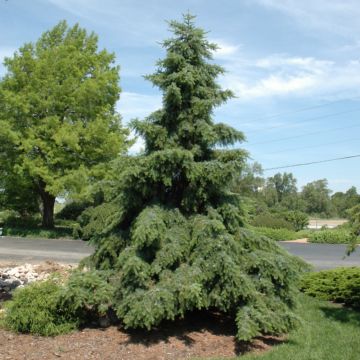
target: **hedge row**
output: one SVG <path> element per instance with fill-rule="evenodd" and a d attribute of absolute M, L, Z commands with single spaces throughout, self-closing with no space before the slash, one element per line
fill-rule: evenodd
<path fill-rule="evenodd" d="M 355 307 L 360 307 L 360 267 L 352 267 L 350 268 L 340 268 L 312 273 L 308 273 L 302 278 L 300 286 L 301 290 L 306 294 L 320 299 L 342 303 Z"/>

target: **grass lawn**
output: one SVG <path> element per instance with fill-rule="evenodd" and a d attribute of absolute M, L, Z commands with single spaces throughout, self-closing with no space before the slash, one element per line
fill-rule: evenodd
<path fill-rule="evenodd" d="M 275 346 L 272 350 L 262 355 L 247 355 L 237 358 L 243 360 L 339 360 L 360 360 L 360 312 L 350 310 L 327 302 L 321 301 L 302 295 L 301 300 L 302 303 L 299 309 L 299 313 L 303 320 L 303 324 L 296 330 L 290 333 L 286 342 L 280 345 Z"/>
<path fill-rule="evenodd" d="M 47 238 L 51 239 L 60 238 L 72 238 L 72 228 L 63 226 L 57 226 L 53 229 L 43 229 L 39 227 L 34 228 L 14 227 L 7 227 L 3 228 L 2 236 L 6 236 L 26 237 L 33 238 Z"/>

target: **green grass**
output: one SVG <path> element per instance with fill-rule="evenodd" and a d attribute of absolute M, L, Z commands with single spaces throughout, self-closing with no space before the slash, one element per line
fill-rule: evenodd
<path fill-rule="evenodd" d="M 2 236 L 11 236 L 33 238 L 43 238 L 47 239 L 66 238 L 73 238 L 73 228 L 77 223 L 73 221 L 69 220 L 63 220 L 57 219 L 55 223 L 55 229 L 44 229 L 40 227 L 39 221 L 33 221 L 26 223 L 20 220 L 14 219 L 7 224 L 3 225 Z"/>
<path fill-rule="evenodd" d="M 350 360 L 360 360 L 360 313 L 346 308 L 323 301 L 318 300 L 302 295 L 301 300 L 302 303 L 298 311 L 303 320 L 303 324 L 296 330 L 291 332 L 288 337 L 287 341 L 279 345 L 274 346 L 272 350 L 261 355 L 244 355 L 237 358 L 243 360 Z"/>
<path fill-rule="evenodd" d="M 11 227 L 4 227 L 2 235 L 5 236 L 28 237 L 29 238 L 47 238 L 51 239 L 60 238 L 72 238 L 72 229 L 67 227 L 56 227 L 50 230 L 39 228 L 33 228 Z"/>

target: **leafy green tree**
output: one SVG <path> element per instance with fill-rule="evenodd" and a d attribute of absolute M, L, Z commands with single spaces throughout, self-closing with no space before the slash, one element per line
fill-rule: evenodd
<path fill-rule="evenodd" d="M 280 202 L 284 199 L 285 196 L 288 196 L 297 193 L 296 180 L 292 173 L 286 173 L 286 172 L 282 174 L 280 173 L 275 174 L 273 177 L 269 177 L 266 182 L 266 186 L 270 188 L 275 189 L 277 196 L 277 201 Z"/>
<path fill-rule="evenodd" d="M 25 179 L 14 174 L 10 174 L 7 176 L 5 176 L 0 179 L 0 209 L 9 210 L 14 210 L 24 219 L 39 213 L 39 199 L 36 192 L 35 192 L 31 182 Z"/>
<path fill-rule="evenodd" d="M 360 203 L 357 204 L 357 205 L 352 208 L 348 210 L 347 214 L 349 218 L 350 227 L 351 231 L 352 238 L 348 247 L 347 252 L 348 255 L 356 250 L 357 246 L 359 242 L 360 232 Z"/>
<path fill-rule="evenodd" d="M 171 21 L 170 27 L 175 36 L 163 42 L 167 57 L 158 62 L 158 70 L 147 78 L 163 92 L 163 107 L 142 121 L 134 120 L 132 126 L 145 140 L 144 154 L 124 159 L 122 175 L 114 186 L 115 196 L 110 203 L 93 209 L 90 222 L 91 240 L 95 245 L 95 252 L 88 260 L 88 266 L 103 270 L 111 269 L 116 290 L 114 305 L 117 314 L 127 328 L 152 328 L 164 320 L 173 320 L 197 309 L 209 309 L 228 314 L 234 318 L 238 328 L 237 339 L 247 340 L 262 333 L 283 333 L 293 326 L 297 320 L 292 311 L 296 297 L 296 279 L 303 264 L 296 258 L 291 256 L 270 239 L 259 237 L 242 227 L 242 207 L 240 195 L 229 191 L 234 179 L 244 166 L 246 155 L 242 150 L 221 148 L 243 140 L 242 133 L 224 124 L 213 122 L 212 111 L 232 96 L 231 91 L 221 89 L 215 79 L 224 72 L 222 68 L 210 61 L 216 46 L 206 40 L 204 31 L 194 25 L 194 16 L 186 15 L 183 22 Z"/>
<path fill-rule="evenodd" d="M 331 196 L 331 202 L 336 211 L 338 215 L 339 216 L 343 217 L 347 217 L 348 216 L 348 212 L 347 211 L 355 206 L 359 203 L 360 203 L 360 196 L 357 192 L 356 188 L 353 186 L 344 193 L 342 192 L 337 192 Z"/>
<path fill-rule="evenodd" d="M 5 59 L 6 74 L 0 83 L 0 139 L 6 139 L 1 143 L 0 154 L 1 176 L 23 179 L 32 189 L 26 194 L 35 193 L 42 201 L 43 227 L 54 227 L 53 215 L 56 196 L 72 191 L 79 193 L 93 180 L 102 176 L 106 170 L 106 164 L 124 149 L 125 133 L 121 128 L 119 115 L 115 112 L 115 104 L 119 97 L 119 82 L 118 67 L 114 65 L 114 55 L 104 50 L 98 51 L 98 37 L 93 33 L 89 34 L 77 25 L 70 27 L 63 20 L 51 30 L 44 33 L 36 43 L 28 43 L 23 46 L 11 57 Z"/>
<path fill-rule="evenodd" d="M 330 195 L 331 191 L 328 187 L 328 183 L 326 179 L 321 179 L 309 183 L 304 186 L 302 191 L 301 196 L 306 203 L 306 212 L 309 214 L 314 214 L 331 215 L 331 208 Z"/>
<path fill-rule="evenodd" d="M 244 196 L 255 197 L 259 192 L 264 185 L 265 180 L 262 176 L 263 172 L 261 165 L 256 162 L 255 163 L 249 164 L 250 163 L 245 164 L 238 177 L 234 181 L 234 185 L 232 186 L 232 190 Z"/>
<path fill-rule="evenodd" d="M 292 210 L 290 211 L 285 211 L 283 214 L 283 218 L 287 221 L 291 223 L 296 231 L 299 231 L 303 229 L 307 226 L 309 222 L 309 218 L 307 214 L 300 211 L 296 211 Z"/>

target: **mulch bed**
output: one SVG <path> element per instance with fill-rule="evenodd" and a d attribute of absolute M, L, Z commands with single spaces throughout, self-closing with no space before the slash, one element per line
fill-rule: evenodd
<path fill-rule="evenodd" d="M 158 329 L 150 332 L 138 331 L 128 331 L 115 326 L 104 329 L 94 329 L 88 328 L 65 335 L 50 338 L 21 334 L 14 334 L 0 329 L 0 358 L 6 360 L 18 360 L 22 359 L 31 360 L 49 360 L 62 358 L 68 360 L 76 359 L 127 360 L 145 360 L 207 358 L 231 358 L 249 352 L 262 352 L 268 350 L 274 345 L 286 341 L 281 337 L 261 337 L 250 343 L 237 343 L 234 336 L 235 330 L 233 324 L 228 320 L 221 319 L 217 314 L 199 313 L 174 323 L 166 322 Z"/>
<path fill-rule="evenodd" d="M 0 329 L 0 360 L 50 360 L 62 358 L 68 360 L 78 359 L 121 360 L 165 360 L 224 358 L 231 358 L 249 352 L 259 353 L 269 350 L 272 346 L 286 341 L 284 337 L 274 337 L 268 336 L 260 337 L 251 342 L 237 342 L 234 336 L 236 332 L 235 325 L 231 319 L 217 313 L 203 312 L 196 312 L 188 315 L 185 319 L 174 322 L 163 322 L 159 328 L 151 331 L 128 331 L 119 326 L 112 326 L 105 329 L 97 328 L 88 328 L 68 334 L 55 337 L 45 337 L 14 333 Z M 41 270 L 50 273 L 61 270 L 61 265 L 50 263 L 41 264 Z M 2 302 L 8 300 L 12 295 L 8 293 L 0 292 L 0 310 Z"/>

